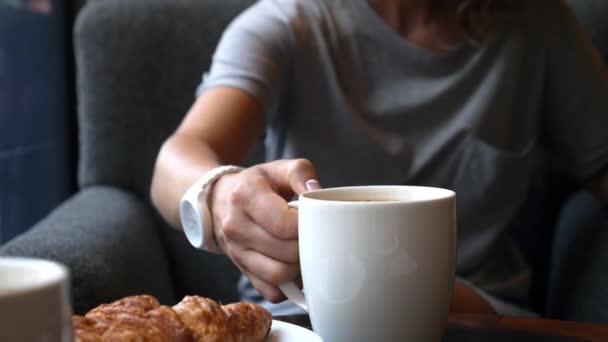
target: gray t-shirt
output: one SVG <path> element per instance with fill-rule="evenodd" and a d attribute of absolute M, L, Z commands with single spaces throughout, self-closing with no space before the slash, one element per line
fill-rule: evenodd
<path fill-rule="evenodd" d="M 260 0 L 236 18 L 225 32 L 215 54 L 212 66 L 197 92 L 216 86 L 231 86 L 250 93 L 262 104 L 266 114 L 267 126 L 266 145 L 268 158 L 308 158 L 315 164 L 322 186 L 381 184 L 430 185 L 456 190 L 458 206 L 458 252 L 457 273 L 489 292 L 504 296 L 525 296 L 527 268 L 512 245 L 504 237 L 504 231 L 525 198 L 541 146 L 559 158 L 571 176 L 583 181 L 608 163 L 608 85 L 602 61 L 580 29 L 571 11 L 562 1 L 550 0 L 530 1 L 522 14 L 500 17 L 494 34 L 479 45 L 467 42 L 446 53 L 437 53 L 415 46 L 390 28 L 364 0 Z"/>

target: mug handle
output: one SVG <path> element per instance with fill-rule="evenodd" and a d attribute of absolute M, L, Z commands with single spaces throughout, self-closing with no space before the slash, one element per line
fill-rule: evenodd
<path fill-rule="evenodd" d="M 308 305 L 304 293 L 299 288 L 293 281 L 289 281 L 279 285 L 280 289 L 289 300 L 308 313 Z M 298 208 L 298 201 L 293 201 L 288 203 L 289 207 L 294 208 Z"/>

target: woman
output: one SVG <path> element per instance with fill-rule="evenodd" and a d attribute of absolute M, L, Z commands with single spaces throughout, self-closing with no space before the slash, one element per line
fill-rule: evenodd
<path fill-rule="evenodd" d="M 227 29 L 217 49 L 211 70 L 199 88 L 198 98 L 176 132 L 162 146 L 154 173 L 151 197 L 168 223 L 180 228 L 179 200 L 193 183 L 220 165 L 241 164 L 259 136 L 265 133 L 268 163 L 245 169 L 230 169 L 205 187 L 206 198 L 203 204 L 211 211 L 216 244 L 206 248 L 229 255 L 265 299 L 276 303 L 284 299 L 277 285 L 298 277 L 297 213 L 286 206 L 292 195 L 325 186 L 376 184 L 415 184 L 451 188 L 458 193 L 459 255 L 452 311 L 523 314 L 527 312 L 498 298 L 525 298 L 529 269 L 504 231 L 525 197 L 540 146 L 558 155 L 568 172 L 606 198 L 605 170 L 608 160 L 608 85 L 601 62 L 566 6 L 560 1 L 459 0 L 261 0 L 237 18 Z"/>

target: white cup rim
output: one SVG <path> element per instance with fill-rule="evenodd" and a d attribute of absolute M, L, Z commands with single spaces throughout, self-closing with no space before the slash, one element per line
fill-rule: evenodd
<path fill-rule="evenodd" d="M 60 263 L 50 260 L 36 258 L 18 257 L 0 257 L 0 274 L 2 268 L 7 266 L 16 267 L 21 267 L 25 270 L 39 270 L 39 277 L 36 281 L 13 288 L 3 289 L 0 288 L 0 300 L 10 297 L 17 297 L 28 293 L 35 292 L 45 289 L 54 287 L 66 280 L 69 274 L 68 268 Z"/>
<path fill-rule="evenodd" d="M 350 186 L 325 188 L 304 193 L 300 195 L 299 200 L 311 201 L 319 203 L 343 205 L 364 205 L 369 206 L 380 205 L 385 206 L 411 204 L 420 204 L 444 201 L 456 197 L 456 192 L 444 188 L 425 186 L 393 185 L 368 185 L 366 186 Z M 377 194 L 381 192 L 383 195 L 376 195 L 380 198 L 385 194 L 395 193 L 404 193 L 409 192 L 410 194 L 415 192 L 418 197 L 405 199 L 403 198 L 396 198 L 385 201 L 380 200 L 376 201 L 367 199 L 352 200 L 344 199 L 332 199 L 331 196 L 341 194 L 346 196 L 348 194 Z"/>

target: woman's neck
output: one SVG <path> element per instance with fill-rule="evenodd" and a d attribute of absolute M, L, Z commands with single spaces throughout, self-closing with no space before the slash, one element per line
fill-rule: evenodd
<path fill-rule="evenodd" d="M 374 9 L 387 23 L 392 28 L 401 33 L 406 33 L 411 30 L 411 29 L 429 22 L 430 16 L 430 4 L 429 0 L 369 0 L 370 4 Z"/>
<path fill-rule="evenodd" d="M 464 40 L 465 36 L 459 27 L 457 19 L 456 8 L 443 8 L 438 11 L 432 7 L 431 0 L 368 0 L 371 6 L 386 23 L 390 27 L 404 37 L 414 44 L 420 47 L 429 49 L 436 52 L 444 52 L 454 47 Z M 454 3 L 454 1 L 447 1 L 448 5 Z"/>

